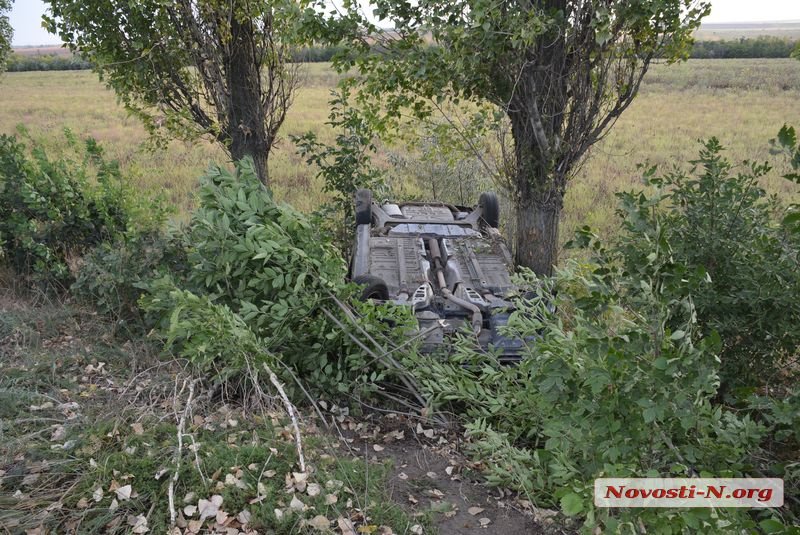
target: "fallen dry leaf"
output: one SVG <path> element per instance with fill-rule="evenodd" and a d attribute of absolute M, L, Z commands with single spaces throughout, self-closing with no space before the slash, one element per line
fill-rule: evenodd
<path fill-rule="evenodd" d="M 310 483 L 312 484 L 308 484 L 306 491 L 308 495 L 312 497 L 317 496 L 321 493 L 321 487 L 319 484 L 315 483 Z"/>
<path fill-rule="evenodd" d="M 423 533 L 423 529 L 421 525 L 416 524 L 412 526 L 411 525 L 410 531 L 412 534 L 417 535 L 422 535 Z"/>
<path fill-rule="evenodd" d="M 481 527 L 486 528 L 491 522 L 491 520 L 489 518 L 483 517 L 479 519 L 479 523 Z"/>
<path fill-rule="evenodd" d="M 142 424 L 137 422 L 130 425 L 135 435 L 143 435 L 144 433 L 144 429 Z"/>
<path fill-rule="evenodd" d="M 188 505 L 184 507 L 183 511 L 186 516 L 190 517 L 194 515 L 197 511 L 197 506 L 193 505 Z"/>
<path fill-rule="evenodd" d="M 62 441 L 66 436 L 66 430 L 64 426 L 59 424 L 59 425 L 54 426 L 50 441 Z"/>
<path fill-rule="evenodd" d="M 376 444 L 374 444 L 373 447 L 374 451 L 379 452 L 383 451 L 385 449 L 383 446 Z"/>
<path fill-rule="evenodd" d="M 322 515 L 318 515 L 308 522 L 308 525 L 318 530 L 323 531 L 328 531 L 330 524 L 328 518 Z"/>
<path fill-rule="evenodd" d="M 25 486 L 33 486 L 37 481 L 40 477 L 40 473 L 34 473 L 24 476 L 23 479 L 22 484 Z"/>
<path fill-rule="evenodd" d="M 149 532 L 149 528 L 147 524 L 147 518 L 141 514 L 137 516 L 129 515 L 127 519 L 128 525 L 132 526 L 131 532 L 135 534 L 143 534 Z"/>
<path fill-rule="evenodd" d="M 210 500 L 200 499 L 198 503 L 198 510 L 200 514 L 200 521 L 204 520 L 207 518 L 215 517 L 223 501 L 222 495 L 213 495 Z"/>
<path fill-rule="evenodd" d="M 115 489 L 115 493 L 118 500 L 122 501 L 129 500 L 132 494 L 132 487 L 129 483 L 128 485 L 122 486 Z"/>
<path fill-rule="evenodd" d="M 483 512 L 484 508 L 473 506 L 468 509 L 468 513 L 473 516 L 475 516 Z"/>
<path fill-rule="evenodd" d="M 104 492 L 102 488 L 98 486 L 93 492 L 92 497 L 95 502 L 100 502 L 104 496 Z"/>
<path fill-rule="evenodd" d="M 243 526 L 248 524 L 251 520 L 252 516 L 250 512 L 246 510 L 242 510 L 241 512 L 236 515 L 236 520 L 243 525 Z"/>
<path fill-rule="evenodd" d="M 290 508 L 300 511 L 304 510 L 305 506 L 305 505 L 302 501 L 298 499 L 296 495 L 293 495 L 293 497 L 290 503 Z"/>
<path fill-rule="evenodd" d="M 325 498 L 325 504 L 327 505 L 331 505 L 337 503 L 339 497 L 335 494 L 327 494 Z"/>
<path fill-rule="evenodd" d="M 191 520 L 188 522 L 188 526 L 187 528 L 189 532 L 190 533 L 195 534 L 199 533 L 202 528 L 203 524 L 204 523 L 200 520 Z"/>
<path fill-rule="evenodd" d="M 337 520 L 337 524 L 339 528 L 342 535 L 358 535 L 353 524 L 351 520 L 340 516 Z"/>

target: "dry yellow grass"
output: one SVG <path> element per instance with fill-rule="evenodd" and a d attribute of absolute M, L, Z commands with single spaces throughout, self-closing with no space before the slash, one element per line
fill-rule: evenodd
<path fill-rule="evenodd" d="M 667 167 L 693 159 L 697 153 L 697 140 L 716 135 L 727 148 L 732 160 L 769 159 L 768 141 L 784 123 L 800 125 L 800 62 L 789 60 L 693 60 L 678 66 L 657 65 L 652 69 L 638 98 L 619 120 L 609 136 L 595 147 L 567 193 L 562 230 L 564 240 L 578 227 L 588 223 L 606 233 L 614 227 L 615 192 L 639 186 L 638 163 L 647 161 Z M 225 154 L 213 143 L 172 143 L 167 150 L 151 152 L 142 148 L 147 136 L 139 123 L 117 104 L 114 94 L 98 83 L 95 75 L 88 72 L 7 73 L 0 81 L 0 133 L 14 133 L 17 124 L 24 124 L 34 137 L 55 148 L 64 141 L 60 130 L 67 128 L 80 135 L 91 135 L 102 142 L 110 156 L 119 159 L 124 169 L 142 189 L 164 191 L 183 210 L 192 207 L 197 178 L 211 161 L 225 161 Z M 328 114 L 328 97 L 338 78 L 325 64 L 308 65 L 305 85 L 298 94 L 282 131 L 282 140 L 270 158 L 270 172 L 277 197 L 308 211 L 323 199 L 315 172 L 296 153 L 287 136 L 313 130 L 325 141 L 331 141 L 334 132 L 324 124 Z M 766 184 L 770 190 L 785 196 L 796 196 L 796 187 L 774 176 Z"/>

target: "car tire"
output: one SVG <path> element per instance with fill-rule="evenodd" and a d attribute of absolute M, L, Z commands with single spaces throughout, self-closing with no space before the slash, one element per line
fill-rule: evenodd
<path fill-rule="evenodd" d="M 493 228 L 498 228 L 499 226 L 500 212 L 499 201 L 495 193 L 491 192 L 485 192 L 480 195 L 478 205 L 481 209 L 482 217 L 489 226 Z"/>
<path fill-rule="evenodd" d="M 370 189 L 358 189 L 355 193 L 354 197 L 355 205 L 355 217 L 356 225 L 366 224 L 370 224 L 372 219 L 372 195 Z"/>
<path fill-rule="evenodd" d="M 382 300 L 384 301 L 389 300 L 389 294 L 387 285 L 381 278 L 370 275 L 362 275 L 354 278 L 353 283 L 363 287 L 360 296 L 361 301 L 366 301 L 370 299 Z"/>

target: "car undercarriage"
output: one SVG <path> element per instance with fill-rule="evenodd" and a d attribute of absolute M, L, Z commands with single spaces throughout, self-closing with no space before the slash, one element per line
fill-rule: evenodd
<path fill-rule="evenodd" d="M 497 228 L 499 221 L 499 203 L 493 193 L 482 194 L 476 207 L 470 208 L 440 203 L 408 202 L 404 203 L 374 202 L 369 190 L 359 190 L 356 195 L 356 238 L 350 272 L 350 279 L 363 287 L 362 297 L 411 307 L 417 319 L 424 352 L 446 352 L 451 345 L 447 342 L 458 333 L 473 335 L 481 347 L 498 355 L 501 360 L 517 360 L 523 345 L 521 340 L 506 338 L 501 332 L 515 306 L 507 298 L 517 291 L 510 278 L 511 255 Z"/>

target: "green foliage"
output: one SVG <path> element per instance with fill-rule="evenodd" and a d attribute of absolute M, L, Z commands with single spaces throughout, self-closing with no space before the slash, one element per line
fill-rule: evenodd
<path fill-rule="evenodd" d="M 13 29 L 10 23 L 8 13 L 11 9 L 11 2 L 14 0 L 0 0 L 0 73 L 2 73 L 5 69 L 7 59 L 12 50 L 11 45 L 13 34 Z"/>
<path fill-rule="evenodd" d="M 194 213 L 184 234 L 187 271 L 146 283 L 147 293 L 142 299 L 148 325 L 156 325 L 178 354 L 190 359 L 205 371 L 214 371 L 225 379 L 233 371 L 243 370 L 243 358 L 268 352 L 279 355 L 282 363 L 291 367 L 315 387 L 342 392 L 353 392 L 355 381 L 369 391 L 390 372 L 371 364 L 364 352 L 324 311 L 354 330 L 359 328 L 380 339 L 393 332 L 392 325 L 399 322 L 402 327 L 412 320 L 409 314 L 403 315 L 384 307 L 356 304 L 357 316 L 338 308 L 337 299 L 348 301 L 351 290 L 345 283 L 345 267 L 341 255 L 306 217 L 288 206 L 277 204 L 257 177 L 251 160 L 245 159 L 237 165 L 235 174 L 213 166 L 201 180 L 200 205 Z"/>
<path fill-rule="evenodd" d="M 179 290 L 170 285 L 170 281 L 161 280 L 154 283 L 168 291 L 157 293 L 147 299 L 147 308 L 149 312 L 160 312 L 169 317 L 166 332 L 166 345 L 167 349 L 177 346 L 181 355 L 188 359 L 200 370 L 207 373 L 212 371 L 214 377 L 224 380 L 240 374 L 244 369 L 250 369 L 253 378 L 257 377 L 259 363 L 266 362 L 274 368 L 275 358 L 265 351 L 266 344 L 256 336 L 240 316 L 232 312 L 228 306 L 215 303 L 206 295 L 198 296 L 186 290 Z"/>
<path fill-rule="evenodd" d="M 721 145 L 714 139 L 705 142 L 690 174 L 679 169 L 659 177 L 652 168 L 644 171 L 649 193 L 619 193 L 623 232 L 608 248 L 586 229 L 578 233 L 574 245 L 587 249 L 587 263 L 570 262 L 555 278 L 541 281 L 523 273 L 521 287 L 528 290 L 509 321 L 506 334 L 528 340 L 527 355 L 517 368 L 499 366 L 491 355 L 477 354 L 465 339 L 450 362 L 429 361 L 414 368 L 423 387 L 438 406 L 447 404 L 467 418 L 468 450 L 485 464 L 488 482 L 520 490 L 538 505 L 560 508 L 566 515 L 582 517 L 585 530 L 635 531 L 642 525 L 651 532 L 722 532 L 783 527 L 782 512 L 751 513 L 734 510 L 606 510 L 593 507 L 593 480 L 598 477 L 741 477 L 762 474 L 786 478 L 789 495 L 800 481 L 800 466 L 796 461 L 798 400 L 794 390 L 800 280 L 797 274 L 798 241 L 776 218 L 776 208 L 756 183 L 769 166 L 749 163 L 736 170 L 721 154 Z M 720 404 L 721 380 L 732 386 L 752 387 L 768 384 L 770 395 L 752 396 L 753 387 L 727 391 L 739 394 L 735 410 Z M 778 138 L 795 150 L 794 134 L 787 127 Z"/>
<path fill-rule="evenodd" d="M 8 59 L 7 66 L 8 72 L 47 71 L 80 70 L 84 70 L 92 68 L 91 63 L 74 55 L 70 55 L 66 56 L 57 54 L 27 54 L 11 53 Z"/>
<path fill-rule="evenodd" d="M 318 141 L 315 132 L 309 132 L 301 136 L 295 136 L 291 139 L 297 145 L 299 154 L 304 157 L 309 165 L 316 165 L 319 170 L 317 174 L 325 180 L 323 190 L 332 197 L 328 205 L 322 208 L 317 215 L 318 221 L 321 226 L 329 228 L 336 240 L 343 250 L 348 250 L 352 241 L 355 222 L 353 210 L 354 196 L 356 190 L 363 188 L 372 189 L 377 196 L 385 186 L 381 172 L 372 164 L 371 155 L 376 151 L 374 131 L 368 118 L 350 103 L 351 82 L 340 84 L 340 89 L 331 93 L 329 119 L 327 123 L 337 131 L 334 145 L 326 145 Z"/>
<path fill-rule="evenodd" d="M 770 383 L 778 379 L 786 363 L 794 356 L 800 339 L 800 300 L 796 291 L 800 286 L 797 259 L 800 252 L 800 236 L 788 233 L 778 220 L 779 209 L 757 183 L 770 169 L 768 165 L 745 162 L 738 170 L 722 155 L 723 147 L 713 138 L 705 143 L 691 173 L 680 170 L 656 178 L 654 169 L 646 171 L 645 184 L 656 188 L 656 193 L 619 193 L 623 233 L 611 256 L 611 261 L 618 261 L 627 276 L 641 275 L 657 263 L 675 265 L 674 279 L 664 281 L 658 290 L 663 299 L 677 299 L 688 294 L 692 297 L 699 325 L 705 336 L 717 331 L 722 339 L 722 380 L 727 387 L 752 387 Z"/>
<path fill-rule="evenodd" d="M 179 277 L 186 272 L 186 257 L 182 242 L 176 236 L 166 235 L 159 231 L 143 233 L 129 233 L 112 242 L 103 242 L 83 257 L 75 282 L 70 289 L 74 295 L 93 306 L 97 311 L 116 320 L 116 326 L 131 334 L 141 333 L 146 325 L 139 306 L 139 300 L 144 292 L 143 287 L 147 287 L 153 280 L 168 275 Z"/>
<path fill-rule="evenodd" d="M 112 241 L 125 233 L 158 228 L 163 222 L 165 212 L 161 207 L 135 194 L 120 173 L 117 163 L 104 158 L 102 149 L 89 137 L 82 146 L 71 133 L 67 131 L 68 150 L 58 158 L 52 158 L 34 140 L 30 151 L 13 136 L 0 135 L 0 250 L 10 266 L 26 280 L 61 287 L 71 282 L 80 257 L 102 241 Z"/>
<path fill-rule="evenodd" d="M 785 58 L 790 57 L 795 49 L 800 46 L 800 42 L 772 36 L 760 36 L 756 38 L 742 38 L 735 40 L 701 41 L 694 42 L 690 57 L 701 59 L 746 58 Z"/>
<path fill-rule="evenodd" d="M 720 530 L 732 525 L 744 528 L 751 525 L 748 515 L 728 510 L 710 515 L 705 511 L 624 510 L 613 518 L 608 510 L 593 508 L 593 480 L 598 477 L 687 477 L 700 473 L 732 477 L 747 474 L 765 428 L 751 419 L 712 405 L 718 382 L 718 338 L 701 339 L 694 324 L 691 298 L 663 301 L 658 292 L 662 284 L 676 276 L 674 267 L 665 263 L 651 264 L 647 274 L 625 276 L 612 265 L 600 263 L 583 267 L 571 262 L 532 299 L 521 300 L 509 324 L 509 334 L 528 337 L 537 332 L 520 367 L 503 367 L 489 356 L 476 355 L 464 347 L 453 362 L 433 362 L 418 368 L 426 388 L 436 401 L 453 403 L 468 419 L 469 451 L 485 464 L 488 482 L 520 490 L 538 505 L 559 508 L 566 514 L 583 516 L 587 531 L 598 525 L 613 533 L 620 525 L 641 520 L 648 529 L 678 532 L 682 529 Z M 667 326 L 682 317 L 680 329 Z M 553 316 L 551 304 L 563 312 Z M 554 296 L 553 283 L 559 290 Z"/>
<path fill-rule="evenodd" d="M 219 167 L 212 167 L 203 178 L 199 194 L 199 207 L 193 214 L 185 236 L 189 268 L 187 279 L 188 285 L 210 295 L 214 301 L 229 306 L 254 326 L 257 332 L 267 334 L 271 347 L 281 347 L 285 341 L 294 337 L 293 330 L 303 331 L 302 323 L 315 321 L 312 313 L 331 291 L 336 291 L 343 283 L 345 271 L 344 263 L 336 250 L 321 237 L 305 216 L 286 205 L 278 205 L 259 181 L 251 162 L 248 158 L 238 164 L 235 175 Z"/>
<path fill-rule="evenodd" d="M 800 185 L 800 144 L 794 128 L 787 125 L 784 125 L 779 132 L 778 137 L 770 141 L 773 147 L 772 152 L 776 154 L 783 154 L 791 166 L 792 171 L 782 176 L 786 179 Z M 794 203 L 788 206 L 783 222 L 787 230 L 795 235 L 800 235 L 800 205 Z"/>

